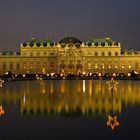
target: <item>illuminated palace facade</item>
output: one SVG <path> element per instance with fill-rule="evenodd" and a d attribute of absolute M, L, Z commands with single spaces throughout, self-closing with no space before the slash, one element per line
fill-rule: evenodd
<path fill-rule="evenodd" d="M 6 51 L 0 52 L 0 74 L 4 74 L 5 72 L 10 71 L 13 73 L 17 74 L 34 73 L 39 74 L 56 73 L 60 73 L 64 75 L 70 74 L 82 74 L 99 73 L 99 72 L 103 74 L 108 73 L 126 73 L 136 70 L 134 71 L 140 72 L 140 52 L 132 50 L 128 51 L 124 50 L 123 52 L 121 49 L 121 44 L 118 42 L 116 42 L 109 38 L 97 39 L 90 39 L 86 42 L 82 42 L 74 37 L 66 37 L 56 43 L 47 38 L 45 39 L 40 39 L 32 38 L 25 42 L 21 43 L 20 47 L 19 52 L 12 52 Z"/>

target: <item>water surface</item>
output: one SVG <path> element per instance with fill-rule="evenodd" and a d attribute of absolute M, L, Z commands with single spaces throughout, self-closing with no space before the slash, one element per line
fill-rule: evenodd
<path fill-rule="evenodd" d="M 85 139 L 136 139 L 139 135 L 140 119 L 140 81 L 117 81 L 120 83 L 113 90 L 109 90 L 108 86 L 104 80 L 86 80 L 50 80 L 46 81 L 13 81 L 5 82 L 0 90 L 0 104 L 5 112 L 6 113 L 0 116 L 0 137 L 4 139 L 8 139 L 12 138 L 19 139 L 62 139 Z M 108 116 L 117 117 L 116 122 L 117 120 L 118 124 L 112 131 L 111 126 L 107 125 L 108 120 Z"/>

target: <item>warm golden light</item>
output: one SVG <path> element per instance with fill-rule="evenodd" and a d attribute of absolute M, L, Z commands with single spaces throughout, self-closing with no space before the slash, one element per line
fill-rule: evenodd
<path fill-rule="evenodd" d="M 0 106 L 0 116 L 4 115 L 5 113 L 5 111 L 4 111 L 2 106 Z"/>
<path fill-rule="evenodd" d="M 101 73 L 98 73 L 99 78 L 101 75 Z"/>
<path fill-rule="evenodd" d="M 85 84 L 85 80 L 83 80 L 83 92 L 84 94 L 86 89 Z"/>
<path fill-rule="evenodd" d="M 115 127 L 118 126 L 119 126 L 119 122 L 117 120 L 117 116 L 111 116 L 109 115 L 108 117 L 107 126 L 110 126 L 113 131 Z"/>
<path fill-rule="evenodd" d="M 85 75 L 85 72 L 83 72 L 83 75 Z"/>
<path fill-rule="evenodd" d="M 113 78 L 110 78 L 112 79 L 108 82 L 106 82 L 109 86 L 109 88 L 110 90 L 116 88 L 116 85 L 118 85 L 118 82 L 115 82 Z"/>
<path fill-rule="evenodd" d="M 131 73 L 128 73 L 127 76 L 130 77 L 131 75 Z"/>
<path fill-rule="evenodd" d="M 0 87 L 2 87 L 3 86 L 4 80 L 1 80 L 0 78 Z"/>

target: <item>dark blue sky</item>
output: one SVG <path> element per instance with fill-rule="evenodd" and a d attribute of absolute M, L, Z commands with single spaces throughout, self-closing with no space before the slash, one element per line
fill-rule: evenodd
<path fill-rule="evenodd" d="M 0 3 L 0 50 L 18 50 L 21 42 L 23 42 L 27 40 L 31 37 L 41 38 L 46 37 L 51 37 L 54 41 L 58 41 L 66 36 L 75 36 L 82 41 L 86 41 L 91 37 L 98 38 L 109 37 L 116 41 L 122 42 L 122 47 L 128 49 L 135 49 L 140 50 L 140 0 L 1 0 Z"/>

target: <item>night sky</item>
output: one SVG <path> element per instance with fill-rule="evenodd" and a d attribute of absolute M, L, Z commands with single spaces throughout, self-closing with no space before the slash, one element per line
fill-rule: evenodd
<path fill-rule="evenodd" d="M 21 42 L 25 41 L 32 37 L 39 38 L 43 38 L 48 37 L 56 42 L 60 40 L 66 36 L 74 36 L 78 38 L 82 41 L 87 41 L 91 37 L 98 38 L 109 37 L 116 41 L 121 42 L 123 49 L 133 49 L 140 50 L 140 0 L 0 0 L 0 50 L 18 50 Z"/>

